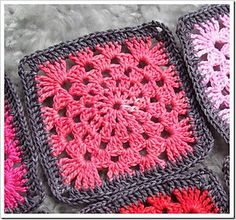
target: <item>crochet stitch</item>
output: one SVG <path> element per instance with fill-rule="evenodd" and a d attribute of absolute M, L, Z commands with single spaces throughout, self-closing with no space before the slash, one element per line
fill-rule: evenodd
<path fill-rule="evenodd" d="M 230 166 L 230 162 L 229 164 L 230 160 L 230 158 L 231 157 L 227 156 L 224 158 L 222 170 L 224 175 L 224 179 L 227 186 L 229 187 L 229 180 L 230 168 L 229 170 Z"/>
<path fill-rule="evenodd" d="M 37 178 L 36 173 L 36 165 L 35 161 L 36 157 L 35 153 L 31 152 L 33 148 L 30 138 L 28 140 L 29 134 L 25 120 L 23 115 L 23 111 L 18 97 L 8 77 L 5 75 L 5 93 L 4 116 L 4 152 L 5 156 L 4 165 L 4 208 L 5 212 L 22 213 L 29 212 L 36 208 L 40 203 L 42 201 L 43 195 L 41 184 Z"/>
<path fill-rule="evenodd" d="M 189 73 L 193 81 L 194 86 L 198 96 L 198 99 L 203 109 L 209 120 L 214 126 L 223 136 L 227 143 L 229 140 L 229 123 L 230 119 L 229 112 L 230 104 L 229 106 L 230 93 L 229 95 L 230 87 L 230 73 L 229 36 L 230 30 L 229 9 L 229 5 L 216 5 L 212 6 L 209 6 L 195 13 L 191 13 L 181 18 L 179 22 L 177 30 L 185 55 L 185 59 L 188 66 Z"/>
<path fill-rule="evenodd" d="M 164 170 L 170 173 L 177 173 L 192 166 L 204 157 L 213 145 L 213 139 L 205 124 L 196 102 L 180 56 L 176 48 L 172 35 L 165 26 L 156 21 L 133 28 L 128 28 L 92 34 L 76 40 L 60 44 L 26 57 L 20 62 L 19 71 L 24 87 L 32 129 L 34 133 L 34 141 L 41 153 L 43 166 L 53 193 L 59 200 L 73 205 L 101 200 L 108 195 L 123 190 L 119 185 L 121 180 L 127 181 L 127 187 L 132 185 L 135 178 L 143 179 L 150 171 L 154 177 Z"/>
<path fill-rule="evenodd" d="M 18 141 L 14 140 L 15 132 L 13 127 L 12 126 L 12 117 L 9 113 L 9 109 L 7 108 L 7 104 L 5 104 L 4 113 L 5 120 L 4 125 L 4 151 L 5 155 L 4 168 L 4 178 L 5 186 L 4 190 L 5 198 L 5 209 L 13 209 L 13 208 L 18 206 L 17 201 L 19 201 L 22 203 L 26 202 L 22 194 L 26 192 L 27 188 L 24 184 L 27 181 L 23 177 L 26 172 L 26 170 L 23 163 L 22 165 L 21 163 L 20 154 L 19 152 Z M 18 167 L 14 168 L 15 163 L 16 164 L 18 163 L 20 164 Z"/>
<path fill-rule="evenodd" d="M 147 178 L 144 182 L 134 185 L 132 189 L 128 190 L 124 193 L 121 192 L 104 201 L 90 205 L 82 210 L 82 213 L 137 213 L 203 213 L 227 213 L 227 199 L 226 194 L 223 190 L 218 181 L 211 171 L 205 169 L 203 170 L 199 170 L 193 173 L 189 174 L 184 173 L 171 176 L 167 175 L 160 176 L 160 178 L 153 180 Z"/>

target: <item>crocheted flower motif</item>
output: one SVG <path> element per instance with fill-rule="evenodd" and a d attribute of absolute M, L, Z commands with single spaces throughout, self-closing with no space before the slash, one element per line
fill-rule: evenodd
<path fill-rule="evenodd" d="M 24 166 L 21 162 L 20 154 L 19 149 L 18 142 L 15 138 L 15 130 L 12 124 L 12 118 L 5 102 L 4 115 L 5 119 L 4 124 L 4 151 L 5 155 L 4 168 L 4 205 L 5 209 L 13 209 L 18 207 L 18 203 L 24 203 L 25 201 L 24 196 L 23 196 L 27 188 L 24 184 L 27 180 L 23 177 L 26 172 L 26 170 Z"/>
<path fill-rule="evenodd" d="M 206 93 L 209 100 L 212 104 L 213 108 L 219 110 L 219 115 L 222 119 L 224 121 L 229 125 L 229 100 L 230 82 L 229 78 L 230 72 L 229 38 L 230 34 L 230 21 L 228 15 L 221 15 L 217 21 L 215 18 L 199 24 L 194 24 L 194 31 L 197 33 L 191 34 L 192 41 L 196 54 L 199 58 L 198 70 L 202 77 L 202 83 L 204 87 Z"/>
<path fill-rule="evenodd" d="M 50 145 L 53 151 L 52 155 L 58 159 L 58 164 L 65 183 L 69 185 L 74 185 L 77 189 L 84 188 L 93 188 L 97 185 L 101 185 L 104 179 L 112 180 L 116 176 L 127 173 L 131 175 L 137 170 L 144 171 L 158 164 L 164 168 L 167 161 L 175 162 L 177 158 L 192 151 L 192 145 L 195 141 L 193 135 L 187 110 L 188 106 L 185 94 L 181 87 L 181 83 L 174 67 L 169 61 L 162 42 L 155 42 L 149 37 L 144 40 L 134 38 L 121 43 L 107 43 L 103 46 L 99 45 L 93 50 L 89 48 L 69 55 L 69 59 L 53 63 L 46 62 L 39 66 L 41 74 L 36 75 L 38 100 L 42 104 L 41 108 L 45 125 L 48 132 Z"/>
<path fill-rule="evenodd" d="M 219 211 L 212 199 L 207 190 L 200 190 L 196 187 L 192 188 L 189 187 L 188 189 L 183 189 L 181 190 L 177 189 L 173 190 L 172 195 L 165 195 L 161 194 L 157 196 L 147 197 L 146 202 L 144 203 L 138 200 L 138 204 L 133 204 L 129 206 L 124 208 L 119 209 L 121 213 L 218 213 Z"/>

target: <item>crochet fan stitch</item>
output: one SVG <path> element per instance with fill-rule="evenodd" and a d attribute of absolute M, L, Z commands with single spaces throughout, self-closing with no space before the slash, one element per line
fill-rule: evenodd
<path fill-rule="evenodd" d="M 36 175 L 36 154 L 29 136 L 29 132 L 27 126 L 20 101 L 12 84 L 11 83 L 9 78 L 5 75 L 5 93 L 4 116 L 4 179 L 4 211 L 7 213 L 25 213 L 34 210 L 41 202 L 43 198 L 42 186 Z"/>
<path fill-rule="evenodd" d="M 34 136 L 34 141 L 41 153 L 42 162 L 53 194 L 61 201 L 74 205 L 81 203 L 96 202 L 111 194 L 122 190 L 124 186 L 120 187 L 120 181 L 126 181 L 127 186 L 132 185 L 136 179 L 142 179 L 150 171 L 153 176 L 165 170 L 171 173 L 180 172 L 192 166 L 205 157 L 213 144 L 213 139 L 198 108 L 183 62 L 175 45 L 173 36 L 164 25 L 154 21 L 134 28 L 127 28 L 91 34 L 79 39 L 54 46 L 25 57 L 20 62 L 19 71 L 24 87 L 30 120 Z"/>
<path fill-rule="evenodd" d="M 197 12 L 186 15 L 180 19 L 177 29 L 177 32 L 183 48 L 185 61 L 188 67 L 188 70 L 193 82 L 194 88 L 197 94 L 197 97 L 201 105 L 203 110 L 212 124 L 222 135 L 227 143 L 229 142 L 230 102 L 230 56 L 229 52 L 230 44 L 229 42 L 230 30 L 229 5 L 212 5 L 204 8 Z"/>
<path fill-rule="evenodd" d="M 90 205 L 81 211 L 83 213 L 130 213 L 128 214 L 137 213 L 180 213 L 224 213 L 228 212 L 228 203 L 226 194 L 218 181 L 211 171 L 206 169 L 202 169 L 190 174 L 184 173 L 171 175 L 163 175 L 155 179 L 150 176 L 142 182 L 138 182 L 136 185 L 112 196 L 103 201 Z"/>

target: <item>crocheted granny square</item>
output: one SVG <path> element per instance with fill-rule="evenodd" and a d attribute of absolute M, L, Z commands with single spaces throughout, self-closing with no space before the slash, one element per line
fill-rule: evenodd
<path fill-rule="evenodd" d="M 34 133 L 35 143 L 41 152 L 43 165 L 53 194 L 60 200 L 73 205 L 86 202 L 92 202 L 102 199 L 116 190 L 116 184 L 123 180 L 129 179 L 128 184 L 134 184 L 134 178 L 138 178 L 151 168 L 153 175 L 163 169 L 179 172 L 192 166 L 204 157 L 213 145 L 213 140 L 199 110 L 184 66 L 171 34 L 165 26 L 155 21 L 136 27 L 91 34 L 79 39 L 54 46 L 25 57 L 20 63 L 19 70 L 24 86 L 31 124 Z"/>
<path fill-rule="evenodd" d="M 229 142 L 230 105 L 230 55 L 229 50 L 230 46 L 229 42 L 230 30 L 229 5 L 215 5 L 206 7 L 197 12 L 188 14 L 181 18 L 180 18 L 177 29 L 177 33 L 182 44 L 184 56 L 197 96 L 199 102 L 208 119 L 212 124 L 224 138 L 227 143 Z"/>
<path fill-rule="evenodd" d="M 4 116 L 4 179 L 4 206 L 5 212 L 22 213 L 30 212 L 38 206 L 42 202 L 43 196 L 41 184 L 36 174 L 36 160 L 37 156 L 33 147 L 25 119 L 22 106 L 14 88 L 7 76 L 5 76 L 5 93 Z"/>
<path fill-rule="evenodd" d="M 115 194 L 103 201 L 88 206 L 81 211 L 83 213 L 130 213 L 128 214 L 137 213 L 149 213 L 147 214 L 156 213 L 228 213 L 227 204 L 227 198 L 226 194 L 216 178 L 212 173 L 212 172 L 206 169 L 203 169 L 189 174 L 184 173 L 175 175 L 164 175 L 157 178 L 148 177 L 143 182 L 139 182 L 131 188 L 127 188 L 122 192 Z"/>

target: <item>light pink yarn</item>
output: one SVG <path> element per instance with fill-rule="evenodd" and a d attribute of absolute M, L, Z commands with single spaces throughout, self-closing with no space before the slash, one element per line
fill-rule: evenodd
<path fill-rule="evenodd" d="M 4 168 L 4 209 L 13 209 L 18 207 L 18 202 L 24 203 L 25 200 L 23 195 L 26 191 L 26 186 L 25 188 L 24 184 L 27 180 L 22 176 L 27 172 L 23 164 L 22 166 L 22 161 L 21 161 L 19 149 L 18 142 L 15 138 L 15 131 L 12 125 L 12 117 L 9 112 L 9 111 L 5 105 L 4 114 L 5 119 L 4 124 L 4 155 L 5 153 Z"/>
<path fill-rule="evenodd" d="M 199 24 L 195 24 L 194 28 L 195 28 L 194 32 L 191 36 L 196 54 L 200 59 L 198 68 L 199 72 L 203 78 L 202 83 L 205 89 L 207 96 L 215 109 L 219 110 L 219 115 L 223 121 L 229 124 L 229 101 L 230 81 L 229 77 L 230 73 L 230 62 L 229 47 L 230 25 L 229 15 L 221 15 L 218 20 L 214 18 L 203 23 Z"/>

